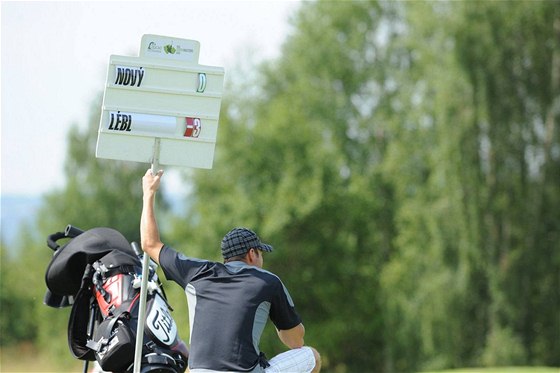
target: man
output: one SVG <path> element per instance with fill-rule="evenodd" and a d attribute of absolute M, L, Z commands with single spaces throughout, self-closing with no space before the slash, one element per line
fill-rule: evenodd
<path fill-rule="evenodd" d="M 189 311 L 190 333 L 189 369 L 191 373 L 204 372 L 319 372 L 321 364 L 318 352 L 313 348 L 304 346 L 304 327 L 287 290 L 277 276 L 262 269 L 264 252 L 272 251 L 272 246 L 262 243 L 254 232 L 245 228 L 235 228 L 226 234 L 221 243 L 223 264 L 188 257 L 163 244 L 160 238 L 154 210 L 154 200 L 164 171 L 153 175 L 149 169 L 143 177 L 143 207 L 140 225 L 142 249 L 160 265 L 166 277 L 178 283 L 186 291 Z M 259 341 L 269 316 L 276 327 L 279 338 L 289 349 L 268 361 L 259 349 Z"/>

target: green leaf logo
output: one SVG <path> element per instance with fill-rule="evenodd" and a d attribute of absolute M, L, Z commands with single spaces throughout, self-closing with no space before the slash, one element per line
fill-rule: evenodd
<path fill-rule="evenodd" d="M 170 44 L 164 46 L 164 50 L 166 54 L 175 54 L 176 52 L 176 48 L 175 48 Z"/>

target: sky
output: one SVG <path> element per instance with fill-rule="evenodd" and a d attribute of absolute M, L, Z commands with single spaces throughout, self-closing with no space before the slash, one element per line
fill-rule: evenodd
<path fill-rule="evenodd" d="M 301 4 L 297 1 L 157 1 L 129 1 L 119 2 L 105 1 L 1 2 L 1 195 L 39 195 L 65 185 L 63 168 L 66 154 L 66 136 L 71 126 L 76 124 L 82 128 L 86 127 L 93 99 L 104 89 L 110 55 L 138 56 L 142 34 L 154 34 L 200 41 L 199 64 L 224 67 L 226 83 L 230 78 L 234 67 L 278 57 L 280 47 L 290 31 L 289 19 Z M 172 184 L 180 188 L 176 179 Z"/>

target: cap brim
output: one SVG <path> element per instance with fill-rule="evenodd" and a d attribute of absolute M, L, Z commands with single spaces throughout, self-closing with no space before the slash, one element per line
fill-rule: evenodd
<path fill-rule="evenodd" d="M 270 252 L 273 251 L 273 247 L 270 245 L 263 243 L 261 243 L 259 247 L 259 249 L 266 252 Z"/>

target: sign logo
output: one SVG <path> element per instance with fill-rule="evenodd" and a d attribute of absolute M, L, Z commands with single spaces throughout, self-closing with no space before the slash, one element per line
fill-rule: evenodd
<path fill-rule="evenodd" d="M 172 44 L 168 44 L 164 46 L 164 50 L 166 54 L 175 54 L 177 50 L 176 49 Z"/>
<path fill-rule="evenodd" d="M 161 51 L 161 46 L 157 45 L 154 41 L 150 42 L 148 46 L 148 50 L 153 51 Z"/>
<path fill-rule="evenodd" d="M 202 124 L 200 118 L 195 118 L 187 117 L 186 120 L 186 129 L 184 135 L 185 137 L 189 137 L 198 138 L 200 134 Z"/>
<path fill-rule="evenodd" d="M 140 87 L 145 73 L 143 67 L 132 67 L 116 66 L 116 79 L 114 83 L 115 85 L 130 86 L 135 86 Z"/>
<path fill-rule="evenodd" d="M 198 59 L 199 45 L 197 41 L 154 35 L 143 35 L 140 56 L 140 57 L 149 56 L 174 60 L 178 60 L 187 61 L 193 63 L 197 63 Z"/>

